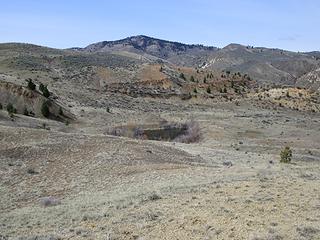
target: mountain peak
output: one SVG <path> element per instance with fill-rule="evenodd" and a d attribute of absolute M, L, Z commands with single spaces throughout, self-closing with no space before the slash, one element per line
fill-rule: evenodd
<path fill-rule="evenodd" d="M 145 53 L 157 57 L 162 58 L 166 58 L 171 56 L 172 54 L 185 53 L 189 51 L 201 51 L 206 50 L 211 51 L 215 51 L 218 49 L 214 47 L 208 47 L 201 45 L 190 44 L 186 44 L 178 42 L 169 41 L 155 38 L 144 35 L 137 35 L 114 41 L 105 41 L 92 44 L 82 49 L 83 51 L 90 52 L 103 52 L 122 51 L 140 53 Z"/>
<path fill-rule="evenodd" d="M 223 49 L 232 51 L 240 49 L 244 49 L 247 47 L 245 46 L 240 44 L 234 43 L 232 43 L 228 45 L 223 48 Z"/>

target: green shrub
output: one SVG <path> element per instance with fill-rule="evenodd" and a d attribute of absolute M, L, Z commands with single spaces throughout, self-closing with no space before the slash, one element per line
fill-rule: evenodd
<path fill-rule="evenodd" d="M 43 102 L 43 103 L 41 107 L 41 112 L 43 116 L 47 118 L 48 116 L 49 118 L 50 112 L 49 107 L 47 102 Z"/>
<path fill-rule="evenodd" d="M 40 82 L 39 89 L 41 92 L 42 92 L 44 88 L 44 85 L 41 83 Z"/>
<path fill-rule="evenodd" d="M 290 147 L 286 146 L 280 153 L 280 162 L 285 163 L 290 163 L 292 158 L 292 149 L 291 151 Z"/>
<path fill-rule="evenodd" d="M 42 93 L 44 97 L 48 98 L 50 95 L 50 93 L 47 87 L 48 86 L 43 85 L 45 84 L 40 83 L 39 88 L 39 89 Z"/>
<path fill-rule="evenodd" d="M 4 109 L 3 108 L 2 104 L 0 102 L 0 110 Z"/>
<path fill-rule="evenodd" d="M 8 103 L 7 108 L 6 108 L 9 114 L 13 114 L 17 112 L 16 107 L 15 109 L 11 103 Z"/>
<path fill-rule="evenodd" d="M 26 116 L 29 116 L 29 113 L 26 107 L 25 106 L 23 114 Z"/>
<path fill-rule="evenodd" d="M 195 80 L 193 76 L 191 76 L 190 79 L 190 81 L 195 82 Z"/>
<path fill-rule="evenodd" d="M 187 94 L 185 94 L 181 96 L 181 99 L 184 100 L 188 100 L 192 98 L 192 96 L 190 92 Z"/>
<path fill-rule="evenodd" d="M 44 84 L 40 83 L 39 88 L 39 89 L 42 93 L 45 87 Z"/>
<path fill-rule="evenodd" d="M 210 87 L 207 87 L 207 93 L 210 94 L 211 94 L 211 91 Z"/>
<path fill-rule="evenodd" d="M 45 86 L 42 92 L 44 97 L 48 98 L 50 95 L 50 93 L 48 89 L 47 90 L 47 86 Z"/>
<path fill-rule="evenodd" d="M 28 79 L 27 82 L 28 80 L 28 88 L 31 90 L 35 90 L 36 89 L 36 85 L 32 82 L 32 79 Z"/>
<path fill-rule="evenodd" d="M 179 77 L 182 79 L 186 80 L 186 79 L 183 73 L 182 74 L 181 72 Z"/>

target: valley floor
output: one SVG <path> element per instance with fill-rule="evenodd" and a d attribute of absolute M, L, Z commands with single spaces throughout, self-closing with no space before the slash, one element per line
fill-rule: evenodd
<path fill-rule="evenodd" d="M 320 239 L 320 115 L 316 113 L 306 113 L 294 111 L 262 109 L 244 101 L 238 106 L 227 103 L 188 109 L 147 112 L 139 112 L 112 109 L 112 114 L 92 109 L 85 109 L 79 121 L 68 126 L 50 121 L 45 122 L 51 130 L 41 129 L 42 120 L 18 116 L 13 124 L 2 110 L 0 116 L 0 239 L 211 239 Z M 202 137 L 201 142 L 190 144 L 130 139 L 106 135 L 107 128 L 118 125 L 140 123 L 148 123 L 164 120 L 179 122 L 193 119 L 200 124 Z M 279 163 L 279 153 L 286 144 L 294 150 L 292 164 Z M 53 206 L 45 206 L 44 199 L 50 195 Z"/>

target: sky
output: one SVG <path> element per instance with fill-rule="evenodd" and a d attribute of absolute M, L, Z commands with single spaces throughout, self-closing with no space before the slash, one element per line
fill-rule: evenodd
<path fill-rule="evenodd" d="M 187 43 L 202 44 L 210 46 L 223 47 L 231 43 L 236 43 L 253 46 L 259 46 L 284 49 L 294 51 L 320 51 L 320 0 L 314 0 L 187 0 L 164 0 L 160 1 L 144 0 L 51 0 L 0 0 L 0 42 L 19 42 L 30 43 L 57 48 L 82 47 L 95 42 L 121 39 L 129 36 L 140 35 L 145 35 L 157 38 Z"/>

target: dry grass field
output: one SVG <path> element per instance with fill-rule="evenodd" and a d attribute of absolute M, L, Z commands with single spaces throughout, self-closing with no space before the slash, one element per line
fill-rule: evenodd
<path fill-rule="evenodd" d="M 39 240 L 78 239 L 124 240 L 187 239 L 312 240 L 320 240 L 320 98 L 317 78 L 307 78 L 320 63 L 313 55 L 261 48 L 250 48 L 234 44 L 222 49 L 164 41 L 143 36 L 138 36 L 120 41 L 99 43 L 83 49 L 59 50 L 25 44 L 0 44 L 0 240 Z M 287 146 L 292 150 L 291 163 L 280 162 L 280 152 Z M 46 96 L 40 89 L 41 83 L 48 87 L 50 96 Z M 30 78 L 35 85 L 34 90 L 26 85 Z M 146 48 L 135 49 L 137 44 Z"/>
<path fill-rule="evenodd" d="M 100 115 L 82 119 L 67 126 L 61 123 L 19 116 L 12 122 L 5 111 L 1 111 L 0 135 L 1 139 L 0 212 L 0 230 L 2 239 L 320 239 L 320 187 L 319 114 L 299 112 L 291 110 L 276 111 L 260 108 L 247 101 L 243 101 L 237 106 L 232 103 L 223 103 L 210 106 L 204 105 L 197 110 L 192 107 L 182 110 L 170 109 L 160 112 L 132 112 L 115 108 L 113 113 L 95 111 Z M 106 135 L 103 129 L 121 124 L 115 120 L 121 116 L 123 123 L 149 123 L 163 120 L 183 122 L 192 119 L 199 123 L 202 136 L 200 142 L 188 144 L 173 142 L 142 140 Z M 293 149 L 292 164 L 280 163 L 280 150 L 287 145 Z M 40 128 L 44 121 L 50 130 Z"/>

